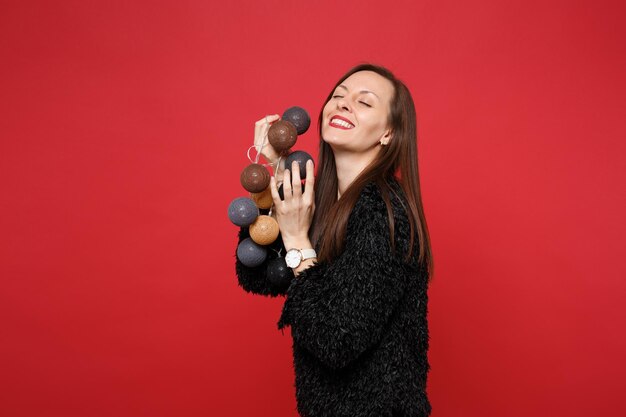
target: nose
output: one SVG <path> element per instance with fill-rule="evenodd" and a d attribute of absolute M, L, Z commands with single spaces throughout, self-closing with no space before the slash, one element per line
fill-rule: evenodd
<path fill-rule="evenodd" d="M 337 108 L 346 110 L 346 111 L 350 112 L 350 108 L 348 104 L 348 102 L 344 96 L 337 101 Z"/>

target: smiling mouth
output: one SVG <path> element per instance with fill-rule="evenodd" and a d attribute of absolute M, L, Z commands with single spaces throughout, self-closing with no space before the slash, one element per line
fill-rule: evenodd
<path fill-rule="evenodd" d="M 350 129 L 354 128 L 354 125 L 348 122 L 341 119 L 334 117 L 329 123 L 330 126 L 342 129 Z"/>

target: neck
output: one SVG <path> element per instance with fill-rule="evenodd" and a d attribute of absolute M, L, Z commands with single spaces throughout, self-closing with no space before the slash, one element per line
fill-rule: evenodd
<path fill-rule="evenodd" d="M 367 167 L 376 156 L 380 150 L 379 147 L 375 146 L 365 152 L 357 153 L 337 151 L 334 151 L 335 166 L 336 166 L 338 182 L 338 200 L 343 193 L 363 170 Z"/>

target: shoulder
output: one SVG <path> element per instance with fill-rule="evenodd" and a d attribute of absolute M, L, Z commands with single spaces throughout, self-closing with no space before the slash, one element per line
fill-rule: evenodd
<path fill-rule="evenodd" d="M 362 234 L 366 231 L 389 233 L 389 222 L 393 220 L 396 229 L 400 228 L 404 229 L 409 227 L 409 222 L 405 207 L 408 207 L 401 187 L 397 179 L 391 179 L 388 183 L 388 187 L 381 186 L 373 181 L 366 184 L 362 189 L 348 220 L 348 234 Z M 386 200 L 390 203 L 391 214 Z"/>
<path fill-rule="evenodd" d="M 354 217 L 376 217 L 381 215 L 388 216 L 388 210 L 386 200 L 388 200 L 391 205 L 394 220 L 399 221 L 408 221 L 407 212 L 408 207 L 403 189 L 398 180 L 392 177 L 387 183 L 389 187 L 383 187 L 373 181 L 368 183 L 364 186 L 356 203 L 352 213 Z"/>
<path fill-rule="evenodd" d="M 393 234 L 394 243 L 399 252 L 395 254 L 401 258 L 408 252 L 410 239 L 410 227 L 408 202 L 399 180 L 394 178 L 387 183 L 388 187 L 380 186 L 374 182 L 368 183 L 362 190 L 348 221 L 347 236 L 347 243 L 375 245 L 381 250 L 390 250 L 389 243 Z M 386 203 L 383 194 L 387 194 L 390 207 Z"/>

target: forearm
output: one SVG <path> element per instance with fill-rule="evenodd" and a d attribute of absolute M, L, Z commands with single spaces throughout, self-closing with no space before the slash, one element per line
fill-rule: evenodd
<path fill-rule="evenodd" d="M 367 243 L 358 244 L 358 248 L 347 249 L 330 263 L 322 262 L 303 270 L 292 282 L 287 291 L 286 302 L 278 324 L 279 330 L 286 325 L 291 325 L 294 343 L 307 349 L 329 367 L 336 369 L 345 367 L 373 346 L 381 341 L 393 314 L 406 292 L 410 276 L 403 262 L 392 255 L 390 247 L 376 241 L 374 247 L 367 248 Z"/>

